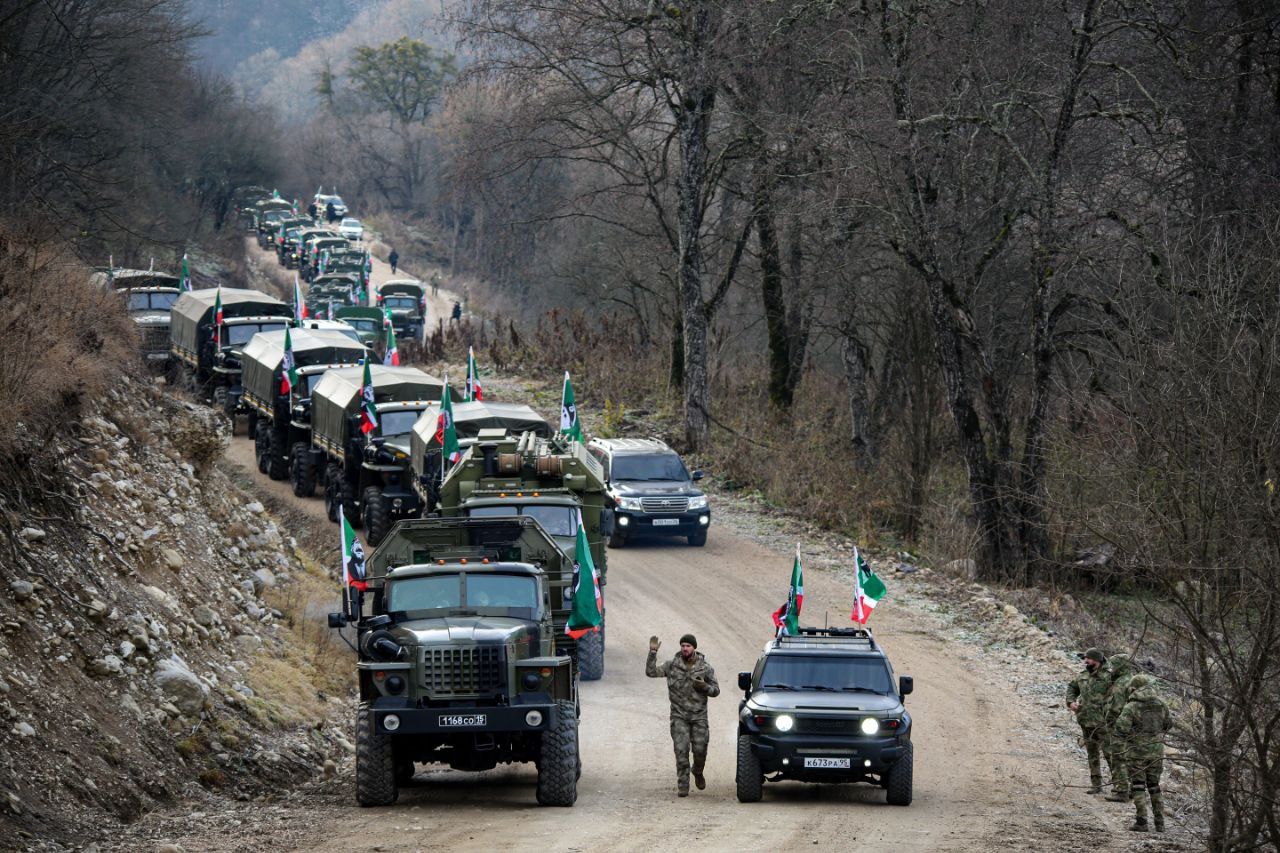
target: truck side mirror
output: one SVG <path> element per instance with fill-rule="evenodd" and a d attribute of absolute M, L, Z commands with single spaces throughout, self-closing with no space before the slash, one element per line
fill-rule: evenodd
<path fill-rule="evenodd" d="M 332 612 L 328 614 L 328 627 L 332 629 L 339 629 L 345 627 L 348 622 L 346 615 L 340 612 Z"/>
<path fill-rule="evenodd" d="M 901 696 L 905 696 L 913 692 L 913 676 L 905 675 L 899 677 L 899 693 Z"/>
<path fill-rule="evenodd" d="M 738 686 L 745 692 L 749 693 L 751 685 L 751 672 L 748 671 L 738 672 Z"/>

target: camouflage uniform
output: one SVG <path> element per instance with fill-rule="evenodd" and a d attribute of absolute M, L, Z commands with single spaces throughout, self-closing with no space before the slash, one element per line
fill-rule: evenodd
<path fill-rule="evenodd" d="M 670 702 L 670 730 L 676 756 L 678 792 L 686 796 L 689 789 L 690 763 L 689 756 L 692 751 L 693 761 L 692 771 L 701 788 L 709 736 L 707 713 L 707 698 L 719 695 L 720 690 L 713 669 L 701 652 L 695 652 L 687 662 L 679 652 L 671 660 L 660 663 L 656 661 L 657 650 L 649 650 L 646 666 L 646 676 L 655 678 L 666 677 Z M 699 678 L 705 685 L 705 691 L 701 691 L 693 685 Z"/>
<path fill-rule="evenodd" d="M 1082 732 L 1082 737 L 1087 753 L 1091 784 L 1090 793 L 1100 793 L 1102 784 L 1101 765 L 1101 756 L 1105 751 L 1110 765 L 1111 755 L 1107 750 L 1106 699 L 1107 691 L 1111 683 L 1110 674 L 1101 663 L 1101 658 L 1091 658 L 1099 661 L 1099 668 L 1091 673 L 1087 669 L 1068 684 L 1066 704 L 1077 703 L 1076 718 Z M 1111 765 L 1113 779 L 1117 772 L 1115 766 Z"/>
<path fill-rule="evenodd" d="M 1145 675 L 1136 675 L 1131 680 L 1127 699 L 1116 721 L 1113 736 L 1124 741 L 1137 818 L 1131 829 L 1146 832 L 1148 803 L 1153 816 L 1156 832 L 1164 832 L 1164 824 L 1160 780 L 1163 770 L 1164 736 L 1171 726 L 1171 717 L 1167 705 L 1158 697 L 1153 679 Z"/>
<path fill-rule="evenodd" d="M 1109 657 L 1106 667 L 1112 681 L 1106 697 L 1106 752 L 1108 764 L 1112 771 L 1113 793 L 1106 799 L 1116 802 L 1129 800 L 1131 794 L 1125 739 L 1115 737 L 1115 725 L 1125 704 L 1130 682 L 1134 676 L 1129 655 L 1120 654 Z"/>

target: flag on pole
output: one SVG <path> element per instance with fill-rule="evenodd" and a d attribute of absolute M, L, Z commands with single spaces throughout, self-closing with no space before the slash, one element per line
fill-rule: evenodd
<path fill-rule="evenodd" d="M 586 537 L 582 514 L 579 508 L 577 520 L 577 532 L 575 542 L 575 568 L 571 610 L 566 625 L 565 634 L 577 640 L 589 633 L 598 632 L 603 619 L 603 598 L 598 576 Z"/>
<path fill-rule="evenodd" d="M 113 255 L 109 255 L 108 267 L 107 271 L 109 287 L 114 287 L 114 266 Z"/>
<path fill-rule="evenodd" d="M 221 297 L 221 286 L 219 285 L 216 292 L 214 311 L 215 335 L 215 345 L 220 349 L 222 337 L 221 331 L 223 323 L 223 309 Z"/>
<path fill-rule="evenodd" d="M 335 317 L 333 300 L 329 299 L 327 302 L 327 319 L 330 321 L 334 321 Z"/>
<path fill-rule="evenodd" d="M 296 325 L 301 325 L 308 316 L 307 308 L 303 296 L 298 275 L 295 272 L 294 291 L 294 320 Z"/>
<path fill-rule="evenodd" d="M 383 365 L 400 366 L 400 360 L 394 327 L 389 323 L 385 326 L 386 332 L 386 344 Z"/>
<path fill-rule="evenodd" d="M 799 620 L 804 594 L 802 566 L 799 545 L 797 544 L 790 582 L 787 600 L 778 610 L 774 612 L 772 618 L 779 635 L 797 635 L 799 631 Z"/>
<path fill-rule="evenodd" d="M 339 523 L 341 534 L 342 556 L 342 573 L 344 592 L 349 586 L 362 591 L 367 590 L 367 580 L 364 548 L 350 523 L 345 517 L 342 504 L 339 502 Z"/>
<path fill-rule="evenodd" d="M 299 380 L 296 362 L 293 351 L 290 326 L 285 326 L 284 353 L 281 368 L 281 378 L 280 395 L 288 395 L 297 385 Z"/>
<path fill-rule="evenodd" d="M 886 588 L 882 581 L 870 568 L 854 547 L 855 571 L 854 601 L 851 620 L 865 626 L 877 603 L 886 595 Z"/>
<path fill-rule="evenodd" d="M 483 391 L 478 375 L 478 369 L 475 361 L 473 348 L 469 346 L 468 359 L 468 368 L 464 400 L 470 402 L 483 401 Z"/>
<path fill-rule="evenodd" d="M 560 429 L 560 433 L 567 435 L 570 439 L 582 442 L 583 436 L 569 374 L 566 370 L 563 386 Z"/>
<path fill-rule="evenodd" d="M 182 269 L 179 290 L 186 293 L 192 289 L 191 282 L 191 278 L 189 268 L 188 256 L 185 252 L 182 259 Z"/>
<path fill-rule="evenodd" d="M 452 406 L 449 394 L 448 378 L 446 374 L 443 386 L 435 438 L 441 449 L 441 460 L 442 476 L 447 473 L 449 467 L 456 463 L 461 455 L 454 422 Z"/>
<path fill-rule="evenodd" d="M 367 357 L 364 361 L 363 379 L 361 391 L 360 414 L 360 428 L 362 433 L 367 434 L 378 428 L 378 417 L 375 402 L 375 394 L 371 374 L 370 362 Z"/>

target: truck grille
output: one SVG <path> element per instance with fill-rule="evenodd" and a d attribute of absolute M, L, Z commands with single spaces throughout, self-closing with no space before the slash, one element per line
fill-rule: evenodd
<path fill-rule="evenodd" d="M 163 326 L 148 326 L 141 329 L 142 346 L 143 352 L 160 352 L 167 351 L 169 347 L 170 333 L 169 325 Z"/>
<path fill-rule="evenodd" d="M 648 513 L 682 513 L 688 511 L 688 497 L 644 497 L 641 502 L 644 511 Z"/>
<path fill-rule="evenodd" d="M 859 719 L 800 717 L 796 721 L 796 729 L 797 733 L 820 734 L 847 734 L 852 735 L 858 733 Z"/>
<path fill-rule="evenodd" d="M 499 646 L 478 646 L 462 648 L 429 648 L 424 651 L 423 681 L 425 687 L 432 696 L 467 695 L 488 693 L 501 688 L 503 681 L 503 649 Z"/>

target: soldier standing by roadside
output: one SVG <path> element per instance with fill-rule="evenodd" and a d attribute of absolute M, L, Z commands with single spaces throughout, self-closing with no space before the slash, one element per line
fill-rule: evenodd
<path fill-rule="evenodd" d="M 1128 775 L 1128 760 L 1125 754 L 1126 745 L 1124 739 L 1115 737 L 1114 727 L 1127 699 L 1129 684 L 1134 675 L 1129 654 L 1118 654 L 1110 657 L 1106 665 L 1111 681 L 1106 700 L 1107 760 L 1112 772 L 1112 793 L 1104 799 L 1114 802 L 1127 802 L 1131 797 L 1130 781 Z"/>
<path fill-rule="evenodd" d="M 1147 812 L 1149 804 L 1154 820 L 1155 832 L 1165 832 L 1160 779 L 1163 771 L 1164 735 L 1171 727 L 1171 717 L 1167 706 L 1157 693 L 1154 681 L 1147 675 L 1137 674 L 1129 682 L 1127 699 L 1116 721 L 1112 737 L 1125 740 L 1125 751 L 1129 764 L 1128 770 L 1136 813 L 1135 822 L 1129 829 L 1138 832 L 1148 832 Z"/>
<path fill-rule="evenodd" d="M 1102 651 L 1096 648 L 1090 648 L 1084 654 L 1085 671 L 1069 683 L 1067 691 L 1067 706 L 1075 715 L 1082 732 L 1082 737 L 1086 749 L 1090 776 L 1089 795 L 1102 793 L 1101 756 L 1107 746 L 1106 712 L 1107 708 L 1106 696 L 1110 681 L 1109 673 L 1102 666 L 1107 661 Z M 1114 765 L 1111 769 L 1113 778 L 1117 774 Z"/>
<path fill-rule="evenodd" d="M 657 663 L 656 657 L 660 644 L 658 636 L 651 637 L 645 675 L 656 678 L 666 677 L 670 702 L 670 729 L 676 757 L 678 797 L 687 797 L 689 793 L 690 751 L 693 757 L 692 774 L 698 790 L 705 789 L 704 769 L 709 738 L 707 711 L 707 698 L 719 695 L 720 690 L 713 669 L 702 653 L 696 651 L 697 641 L 693 634 L 686 634 L 680 638 L 680 652 L 669 661 Z"/>

